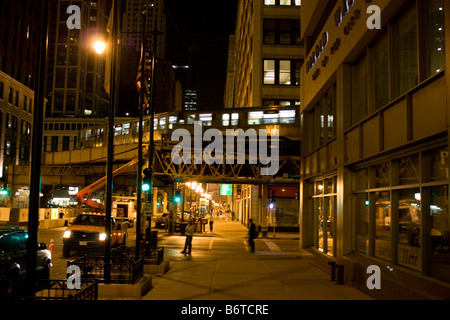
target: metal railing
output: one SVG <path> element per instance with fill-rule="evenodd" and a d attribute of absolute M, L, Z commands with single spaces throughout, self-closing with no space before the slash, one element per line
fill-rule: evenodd
<path fill-rule="evenodd" d="M 162 263 L 164 259 L 164 247 L 150 248 L 141 245 L 140 252 L 140 256 L 143 260 L 145 265 L 158 265 Z M 120 259 L 120 257 L 125 257 L 128 259 L 135 259 L 136 251 L 135 247 L 125 247 L 121 246 L 112 250 L 112 256 Z"/>
<path fill-rule="evenodd" d="M 129 257 L 124 255 L 120 256 L 112 255 L 110 264 L 111 276 L 110 283 L 131 284 L 137 283 L 143 275 L 144 271 L 144 261 L 142 258 L 135 261 L 133 257 Z M 105 264 L 104 257 L 100 256 L 88 256 L 86 255 L 78 259 L 72 260 L 67 262 L 67 266 L 75 265 L 79 267 L 81 271 L 81 278 L 85 280 L 95 279 L 100 282 L 104 282 Z"/>
<path fill-rule="evenodd" d="M 95 279 L 87 281 L 81 281 L 81 289 L 68 289 L 66 280 L 36 280 L 36 286 L 37 290 L 34 296 L 28 295 L 26 291 L 26 283 L 24 279 L 16 279 L 12 280 L 8 280 L 8 283 L 2 283 L 8 286 L 3 288 L 2 292 L 0 295 L 0 300 L 7 300 L 11 301 L 18 300 L 98 300 L 98 283 Z"/>

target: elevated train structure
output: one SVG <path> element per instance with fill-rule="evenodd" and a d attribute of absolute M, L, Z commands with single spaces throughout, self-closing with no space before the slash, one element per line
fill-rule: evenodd
<path fill-rule="evenodd" d="M 154 139 L 155 147 L 153 172 L 156 178 L 180 182 L 192 180 L 214 183 L 291 184 L 298 185 L 300 161 L 300 121 L 299 110 L 294 106 L 282 107 L 245 108 L 206 112 L 170 112 L 157 114 L 154 118 Z M 216 129 L 225 135 L 228 130 L 244 130 L 254 129 L 256 133 L 261 129 L 266 129 L 271 143 L 274 136 L 271 134 L 278 132 L 279 156 L 279 169 L 274 176 L 261 176 L 261 163 L 251 163 L 245 154 L 245 164 L 235 161 L 231 164 L 208 164 L 204 161 L 200 164 L 174 164 L 171 158 L 172 149 L 180 142 L 171 140 L 172 133 L 177 129 L 184 129 L 193 133 L 194 124 L 201 125 L 203 133 L 209 129 Z M 41 183 L 49 185 L 72 185 L 87 186 L 106 174 L 105 165 L 107 158 L 107 124 L 79 129 L 77 144 L 73 151 L 44 152 L 41 171 Z M 139 118 L 117 118 L 114 130 L 114 163 L 115 169 L 137 156 L 139 125 Z M 30 166 L 14 166 L 10 171 L 9 184 L 12 192 L 29 183 Z M 136 166 L 132 166 L 115 178 L 114 186 L 136 186 Z M 148 145 L 150 141 L 150 115 L 143 118 L 143 144 Z M 149 153 L 147 153 L 145 159 L 147 164 Z M 209 143 L 203 140 L 203 147 Z M 236 152 L 235 157 L 241 156 Z"/>

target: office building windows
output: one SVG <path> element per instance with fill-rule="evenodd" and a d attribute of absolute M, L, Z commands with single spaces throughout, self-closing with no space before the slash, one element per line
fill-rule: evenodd
<path fill-rule="evenodd" d="M 267 45 L 296 45 L 300 44 L 300 20 L 282 19 L 264 19 L 263 26 L 263 43 Z"/>
<path fill-rule="evenodd" d="M 287 85 L 291 85 L 298 86 L 300 82 L 300 70 L 302 63 L 300 60 L 290 60 L 268 59 L 264 59 L 263 66 L 264 70 L 263 77 L 263 84 Z"/>
<path fill-rule="evenodd" d="M 301 6 L 301 0 L 264 0 L 264 5 L 271 6 Z"/>
<path fill-rule="evenodd" d="M 445 44 L 444 21 L 444 0 L 429 0 L 425 2 L 425 17 L 426 21 L 425 32 L 425 47 L 429 49 L 426 52 L 426 59 L 425 78 L 427 78 L 433 74 L 442 70 L 445 66 Z"/>
<path fill-rule="evenodd" d="M 414 5 L 405 9 L 393 24 L 393 62 L 392 66 L 394 75 L 393 92 L 394 96 L 398 96 L 404 93 L 418 84 L 418 71 L 417 24 L 416 9 Z"/>

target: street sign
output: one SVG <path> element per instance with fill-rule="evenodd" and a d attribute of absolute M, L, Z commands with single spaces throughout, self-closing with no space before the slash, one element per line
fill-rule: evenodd
<path fill-rule="evenodd" d="M 230 184 L 221 184 L 220 187 L 220 195 L 232 195 L 232 185 Z"/>
<path fill-rule="evenodd" d="M 146 215 L 151 215 L 152 213 L 152 204 L 150 203 L 146 203 L 144 204 L 143 213 Z"/>

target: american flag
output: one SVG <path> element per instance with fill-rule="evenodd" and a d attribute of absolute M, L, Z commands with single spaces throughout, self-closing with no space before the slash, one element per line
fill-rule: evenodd
<path fill-rule="evenodd" d="M 150 56 L 148 52 L 145 53 L 144 80 L 144 93 L 143 110 L 145 111 L 147 108 L 149 103 L 150 87 L 149 79 L 151 75 L 151 60 Z M 139 93 L 141 93 L 142 71 L 141 73 L 142 65 L 142 54 L 143 48 L 141 48 L 141 55 L 136 82 L 136 87 Z"/>

